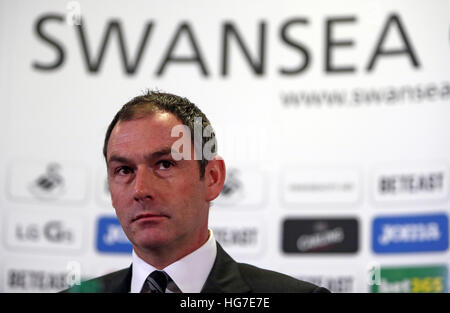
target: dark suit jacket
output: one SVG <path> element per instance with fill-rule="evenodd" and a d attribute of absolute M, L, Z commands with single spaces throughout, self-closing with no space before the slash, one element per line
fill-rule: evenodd
<path fill-rule="evenodd" d="M 286 275 L 272 271 L 259 268 L 248 264 L 235 262 L 223 249 L 217 242 L 217 255 L 212 269 L 201 291 L 203 293 L 325 293 L 329 292 L 328 290 L 310 283 L 298 280 Z M 130 291 L 132 271 L 131 267 L 124 269 L 84 282 L 79 286 L 75 286 L 63 292 L 90 292 L 113 293 L 126 293 Z"/>

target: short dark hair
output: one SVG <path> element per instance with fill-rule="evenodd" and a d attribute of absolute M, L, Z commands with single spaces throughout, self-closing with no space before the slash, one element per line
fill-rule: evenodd
<path fill-rule="evenodd" d="M 192 142 L 194 142 L 194 124 L 195 118 L 201 118 L 202 124 L 202 151 L 200 151 L 202 157 L 199 161 L 200 175 L 201 179 L 204 175 L 208 160 L 202 152 L 206 142 L 213 140 L 213 144 L 211 147 L 211 152 L 214 156 L 217 152 L 217 143 L 215 133 L 212 129 L 212 125 L 203 112 L 193 103 L 187 99 L 173 94 L 147 90 L 144 94 L 133 98 L 128 102 L 118 111 L 110 124 L 106 132 L 103 149 L 103 154 L 107 162 L 107 147 L 112 130 L 119 121 L 127 121 L 134 120 L 148 116 L 158 112 L 169 112 L 173 114 L 185 125 L 190 129 Z M 209 137 L 204 137 L 203 132 L 206 127 L 209 127 L 211 131 Z"/>

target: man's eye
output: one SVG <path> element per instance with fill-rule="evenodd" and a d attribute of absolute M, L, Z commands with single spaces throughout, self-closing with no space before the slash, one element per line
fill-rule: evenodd
<path fill-rule="evenodd" d="M 118 167 L 115 171 L 116 174 L 123 175 L 127 175 L 131 173 L 132 173 L 132 169 L 128 167 L 124 166 L 120 166 L 122 167 Z"/>
<path fill-rule="evenodd" d="M 173 163 L 171 161 L 165 160 L 163 160 L 159 162 L 159 169 L 163 170 L 167 170 L 168 169 L 172 166 L 173 166 Z"/>

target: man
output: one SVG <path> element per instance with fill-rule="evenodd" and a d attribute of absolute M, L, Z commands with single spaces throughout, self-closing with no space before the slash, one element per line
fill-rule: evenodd
<path fill-rule="evenodd" d="M 219 196 L 224 184 L 226 171 L 224 162 L 217 154 L 215 135 L 207 117 L 189 100 L 168 93 L 148 92 L 144 95 L 136 97 L 122 107 L 111 123 L 106 133 L 103 150 L 107 167 L 109 185 L 113 206 L 125 233 L 133 245 L 132 263 L 130 267 L 83 283 L 68 290 L 70 292 L 189 292 L 193 293 L 204 292 L 329 292 L 327 290 L 282 274 L 235 262 L 214 239 L 214 234 L 208 228 L 208 217 L 210 202 Z"/>

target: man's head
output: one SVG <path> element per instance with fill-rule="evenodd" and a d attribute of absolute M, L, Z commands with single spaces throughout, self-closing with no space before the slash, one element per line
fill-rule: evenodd
<path fill-rule="evenodd" d="M 173 261 L 193 251 L 206 241 L 209 209 L 209 203 L 219 195 L 224 183 L 225 175 L 224 161 L 217 156 L 206 162 L 199 162 L 192 158 L 175 160 L 172 155 L 173 145 L 179 139 L 172 136 L 172 129 L 185 123 L 182 119 L 188 120 L 199 116 L 209 125 L 208 121 L 200 110 L 187 100 L 170 94 L 149 93 L 145 96 L 135 98 L 124 106 L 115 117 L 106 134 L 104 152 L 107 165 L 109 186 L 113 205 L 119 220 L 127 236 L 133 244 L 135 251 L 142 257 L 145 253 L 153 255 L 158 251 L 157 255 L 169 255 Z"/>
<path fill-rule="evenodd" d="M 210 122 L 201 110 L 193 103 L 186 98 L 171 94 L 152 91 L 147 91 L 144 95 L 138 96 L 126 103 L 116 114 L 109 126 L 106 132 L 103 149 L 103 155 L 107 161 L 107 149 L 110 136 L 113 129 L 119 121 L 127 121 L 134 120 L 148 116 L 158 112 L 166 112 L 171 113 L 177 117 L 181 122 L 189 128 L 192 142 L 194 139 L 196 117 L 201 119 L 201 131 L 203 135 L 205 129 L 211 129 L 207 136 L 202 136 L 201 151 L 196 151 L 202 157 L 199 161 L 200 171 L 200 177 L 203 177 L 205 169 L 209 159 L 202 153 L 204 145 L 208 142 L 212 142 L 211 151 L 212 155 L 216 155 L 217 151 L 217 143 L 215 135 Z"/>

